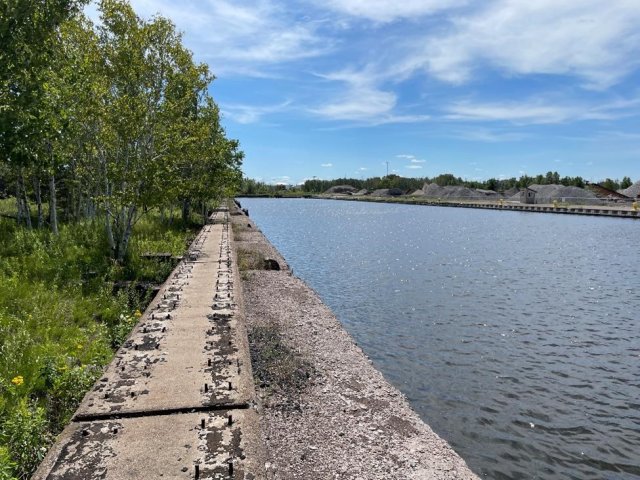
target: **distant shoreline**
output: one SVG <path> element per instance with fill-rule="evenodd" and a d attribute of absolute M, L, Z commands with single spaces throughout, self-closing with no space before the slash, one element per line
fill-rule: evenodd
<path fill-rule="evenodd" d="M 369 202 L 448 207 L 471 208 L 512 211 L 578 215 L 600 216 L 620 218 L 640 219 L 640 211 L 634 210 L 630 204 L 600 205 L 582 205 L 560 204 L 556 206 L 552 204 L 523 204 L 518 202 L 493 200 L 478 200 L 474 199 L 453 201 L 419 197 L 384 197 L 341 195 L 305 194 L 284 194 L 280 196 L 265 194 L 255 194 L 253 195 L 238 195 L 237 198 L 299 198 Z"/>

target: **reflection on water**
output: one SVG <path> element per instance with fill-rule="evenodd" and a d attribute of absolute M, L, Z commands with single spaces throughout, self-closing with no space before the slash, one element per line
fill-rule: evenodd
<path fill-rule="evenodd" d="M 639 221 L 517 212 L 295 199 L 240 199 L 263 232 L 281 252 L 297 274 L 316 290 L 387 378 L 406 394 L 416 411 L 464 457 L 473 470 L 489 479 L 640 479 L 640 294 Z"/>

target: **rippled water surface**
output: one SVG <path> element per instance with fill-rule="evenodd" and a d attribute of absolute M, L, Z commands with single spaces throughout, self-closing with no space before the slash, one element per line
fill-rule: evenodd
<path fill-rule="evenodd" d="M 550 214 L 299 199 L 240 199 L 243 206 L 302 279 L 315 289 L 386 377 L 406 394 L 416 411 L 463 456 L 473 470 L 488 479 L 639 479 L 640 471 L 640 221 Z"/>

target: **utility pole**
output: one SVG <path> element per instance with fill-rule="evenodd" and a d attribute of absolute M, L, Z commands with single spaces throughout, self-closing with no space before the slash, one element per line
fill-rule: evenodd
<path fill-rule="evenodd" d="M 389 168 L 388 170 L 389 165 L 389 161 L 386 161 L 386 174 L 387 178 L 389 174 Z"/>

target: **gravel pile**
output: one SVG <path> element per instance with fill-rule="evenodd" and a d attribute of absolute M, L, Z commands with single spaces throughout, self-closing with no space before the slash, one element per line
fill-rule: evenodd
<path fill-rule="evenodd" d="M 394 196 L 398 196 L 403 194 L 402 190 L 401 190 L 397 188 L 393 188 L 389 189 L 379 189 L 375 190 L 370 194 L 373 196 L 381 197 Z"/>
<path fill-rule="evenodd" d="M 484 194 L 479 192 L 476 190 L 461 186 L 446 186 L 442 187 L 434 183 L 430 184 L 425 184 L 422 190 L 425 197 L 448 199 L 452 200 L 459 199 L 479 199 L 486 198 Z"/>
<path fill-rule="evenodd" d="M 541 185 L 533 184 L 528 187 L 536 192 L 535 199 L 535 203 L 542 204 L 553 203 L 554 200 L 559 201 L 564 201 L 569 203 L 590 204 L 602 204 L 601 200 L 594 194 L 590 191 L 578 187 L 553 184 L 549 185 Z M 520 201 L 520 194 L 517 194 L 510 198 L 513 200 Z"/>
<path fill-rule="evenodd" d="M 350 194 L 354 193 L 358 191 L 355 187 L 348 185 L 337 185 L 339 186 L 335 186 L 331 187 L 324 192 L 327 194 Z"/>
<path fill-rule="evenodd" d="M 620 191 L 619 193 L 623 193 L 622 194 L 634 199 L 638 197 L 640 194 L 640 180 L 629 187 Z"/>
<path fill-rule="evenodd" d="M 276 479 L 429 480 L 478 479 L 449 445 L 432 431 L 410 407 L 404 395 L 387 382 L 315 293 L 288 270 L 276 271 L 249 271 L 242 274 L 243 299 L 248 330 L 275 328 L 289 351 L 299 354 L 311 375 L 305 388 L 294 399 L 279 398 L 279 389 L 257 385 L 260 402 L 261 426 L 268 453 L 267 479 Z M 259 239 L 252 232 L 251 243 Z"/>
<path fill-rule="evenodd" d="M 479 189 L 475 189 L 476 192 L 480 194 L 485 198 L 492 199 L 496 199 L 503 198 L 501 194 L 495 191 L 491 190 Z"/>

